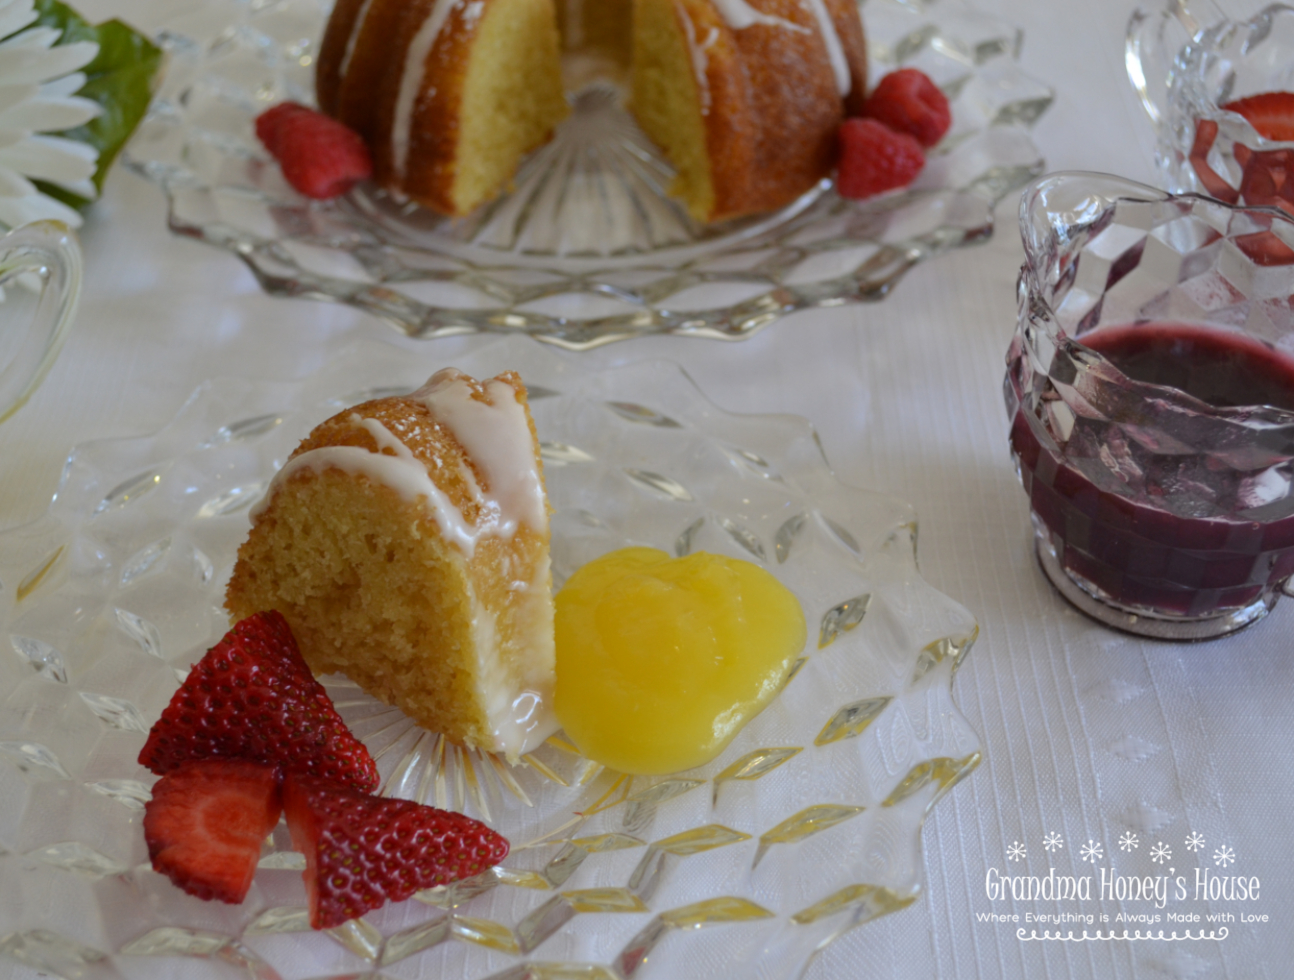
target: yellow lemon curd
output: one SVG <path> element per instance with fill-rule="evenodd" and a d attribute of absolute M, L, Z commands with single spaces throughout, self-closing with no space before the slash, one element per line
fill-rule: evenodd
<path fill-rule="evenodd" d="M 630 774 L 662 774 L 693 768 L 717 756 L 743 726 L 776 695 L 806 640 L 805 618 L 796 597 L 764 569 L 751 563 L 703 552 L 676 559 L 657 549 L 634 547 L 615 551 L 579 568 L 556 596 L 556 713 L 567 734 L 586 757 Z"/>

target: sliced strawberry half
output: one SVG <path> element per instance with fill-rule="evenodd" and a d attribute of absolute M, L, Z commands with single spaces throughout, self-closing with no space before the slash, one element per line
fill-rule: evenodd
<path fill-rule="evenodd" d="M 284 780 L 284 809 L 295 849 L 306 855 L 305 879 L 313 928 L 330 929 L 391 901 L 405 900 L 417 891 L 475 875 L 500 862 L 510 850 L 507 840 L 484 824 L 463 815 L 403 800 L 377 797 L 313 777 L 290 774 Z"/>
<path fill-rule="evenodd" d="M 277 611 L 259 613 L 240 622 L 195 665 L 151 731 L 138 761 L 160 776 L 193 759 L 236 758 L 282 766 L 285 771 L 310 773 L 367 790 L 376 788 L 380 779 L 375 763 L 365 747 L 349 731 L 323 688 L 314 678 L 300 654 L 288 624 Z"/>
<path fill-rule="evenodd" d="M 153 867 L 183 890 L 200 898 L 236 904 L 243 901 L 253 879 L 264 840 L 277 824 L 282 810 L 279 772 L 275 767 L 242 760 L 208 760 L 189 762 L 160 779 L 153 788 L 151 800 L 146 804 L 143 827 Z"/>
<path fill-rule="evenodd" d="M 1281 91 L 1258 94 L 1224 104 L 1220 107 L 1226 111 L 1236 112 L 1245 118 L 1263 138 L 1274 141 L 1294 141 L 1294 92 Z"/>

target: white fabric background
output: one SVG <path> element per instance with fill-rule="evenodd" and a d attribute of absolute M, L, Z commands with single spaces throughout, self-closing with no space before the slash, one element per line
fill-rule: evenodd
<path fill-rule="evenodd" d="M 872 976 L 902 978 L 1278 978 L 1294 976 L 1294 787 L 1288 767 L 1294 728 L 1294 601 L 1287 601 L 1262 625 L 1225 641 L 1189 646 L 1144 642 L 1110 632 L 1080 617 L 1052 592 L 1033 562 L 1025 502 L 1006 454 L 1006 422 L 1000 396 L 1003 356 L 1015 323 L 1015 279 L 1021 255 L 1012 200 L 999 208 L 999 232 L 990 243 L 920 266 L 883 304 L 798 315 L 739 345 L 674 338 L 646 338 L 583 355 L 596 365 L 662 357 L 681 362 L 716 403 L 735 411 L 796 413 L 812 419 L 841 478 L 912 500 L 921 518 L 921 568 L 931 583 L 972 609 L 982 636 L 956 680 L 956 697 L 987 748 L 983 766 L 936 808 L 925 829 L 927 895 L 910 909 L 855 930 L 824 952 L 807 972 L 811 980 Z M 265 379 L 306 376 L 356 337 L 388 338 L 426 357 L 428 346 L 398 339 L 383 324 L 345 308 L 265 298 L 238 260 L 167 233 L 161 192 L 118 168 L 82 232 L 88 269 L 82 311 L 60 360 L 30 404 L 0 429 L 0 529 L 31 521 L 45 509 L 70 446 L 87 439 L 142 434 L 160 428 L 204 377 L 233 374 Z M 1222 942 L 1021 942 L 1013 927 L 976 922 L 976 912 L 1154 912 L 1145 903 L 989 903 L 985 871 L 1082 874 L 1078 846 L 1098 840 L 1123 874 L 1163 873 L 1148 858 L 1150 842 L 1161 839 L 1173 848 L 1176 869 L 1190 878 L 1224 842 L 1238 854 L 1234 872 L 1261 876 L 1261 900 L 1215 908 L 1269 914 L 1268 924 L 1232 924 Z M 1057 89 L 1056 103 L 1034 131 L 1051 169 L 1098 169 L 1153 183 L 1152 134 L 1124 76 L 1122 37 L 1131 5 L 1123 0 L 979 0 L 979 8 L 1025 27 L 1024 69 Z M 154 30 L 182 5 L 173 0 L 78 0 L 92 20 L 117 15 Z M 449 361 L 471 338 L 435 342 L 435 358 Z M 1067 847 L 1050 860 L 1040 845 L 1049 831 L 1063 835 Z M 1132 829 L 1143 842 L 1131 856 L 1117 851 L 1118 836 Z M 1004 852 L 1017 839 L 1028 846 L 1029 859 L 1013 867 Z M 1197 859 L 1181 845 L 1190 831 L 1209 841 Z M 35 977 L 32 971 L 0 959 L 0 976 Z"/>

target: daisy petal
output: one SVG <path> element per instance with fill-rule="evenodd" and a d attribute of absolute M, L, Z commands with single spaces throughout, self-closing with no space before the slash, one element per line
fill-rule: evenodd
<path fill-rule="evenodd" d="M 33 135 L 25 138 L 13 145 L 0 150 L 0 175 L 6 170 L 56 182 L 76 182 L 92 176 L 97 165 L 98 153 L 96 149 L 86 144 L 60 137 Z M 1 188 L 0 193 L 7 193 Z"/>
<path fill-rule="evenodd" d="M 102 110 L 98 103 L 82 98 L 42 99 L 35 98 L 0 111 L 0 130 L 18 130 L 32 132 L 56 132 L 73 128 L 99 116 Z"/>
<path fill-rule="evenodd" d="M 24 3 L 10 3 L 0 6 L 0 37 L 6 37 L 24 28 L 36 20 L 38 16 L 31 1 Z"/>
<path fill-rule="evenodd" d="M 40 86 L 40 93 L 42 97 L 69 97 L 78 92 L 86 83 L 86 75 L 78 70 L 62 77 L 45 83 Z"/>
<path fill-rule="evenodd" d="M 6 84 L 0 85 L 0 111 L 34 98 L 44 92 L 44 87 L 31 83 L 23 84 Z"/>
<path fill-rule="evenodd" d="M 49 180 L 45 182 L 58 187 L 88 201 L 93 201 L 98 198 L 99 192 L 90 178 L 72 182 Z"/>
<path fill-rule="evenodd" d="M 10 84 L 25 82 L 42 82 L 56 78 L 81 68 L 94 59 L 98 52 L 98 44 L 91 42 L 78 42 L 73 44 L 59 46 L 49 50 L 20 48 L 0 50 L 0 77 Z"/>
<path fill-rule="evenodd" d="M 73 228 L 79 228 L 83 222 L 81 216 L 77 211 L 46 195 L 39 193 L 20 198 L 0 197 L 0 223 L 12 228 L 37 220 L 53 219 L 61 221 Z"/>
<path fill-rule="evenodd" d="M 0 165 L 0 199 L 11 199 L 34 195 L 38 193 L 34 185 L 19 172 Z"/>
<path fill-rule="evenodd" d="M 37 48 L 48 49 L 54 46 L 62 35 L 62 30 L 50 27 L 34 27 L 26 31 L 7 38 L 0 43 L 0 50 L 19 48 Z"/>

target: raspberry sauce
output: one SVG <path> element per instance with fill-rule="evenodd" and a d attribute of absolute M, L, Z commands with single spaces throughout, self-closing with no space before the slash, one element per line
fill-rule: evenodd
<path fill-rule="evenodd" d="M 1063 568 L 1091 593 L 1122 606 L 1185 618 L 1198 618 L 1250 606 L 1294 573 L 1294 504 L 1288 464 L 1254 472 L 1237 471 L 1204 454 L 1155 453 L 1130 443 L 1117 427 L 1082 419 L 1066 441 L 1064 459 L 1040 441 L 1021 411 L 1013 421 L 1011 443 L 1036 518 L 1046 527 Z M 1083 336 L 1080 342 L 1098 352 L 1133 380 L 1176 388 L 1216 407 L 1266 405 L 1294 412 L 1294 359 L 1239 334 L 1175 324 L 1152 324 L 1133 327 L 1104 327 Z"/>

